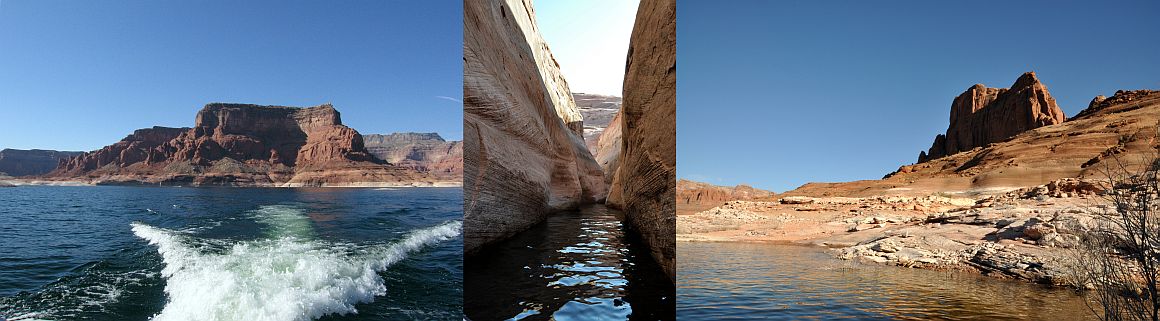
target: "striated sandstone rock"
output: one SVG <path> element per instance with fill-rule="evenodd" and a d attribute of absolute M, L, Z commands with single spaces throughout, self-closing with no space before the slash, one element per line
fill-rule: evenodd
<path fill-rule="evenodd" d="M 938 135 L 926 154 L 920 154 L 919 163 L 1005 140 L 1025 131 L 1044 126 L 1062 123 L 1066 119 L 1063 113 L 1034 72 L 1026 72 L 1009 89 L 989 88 L 977 83 L 955 99 L 951 107 L 950 124 L 945 135 Z"/>
<path fill-rule="evenodd" d="M 372 134 L 364 136 L 364 143 L 368 151 L 376 157 L 391 164 L 454 180 L 461 180 L 463 171 L 463 146 L 462 141 L 445 141 L 438 133 L 395 133 L 387 135 Z"/>
<path fill-rule="evenodd" d="M 361 134 L 341 124 L 340 114 L 329 104 L 307 108 L 242 104 L 212 103 L 199 110 L 194 128 L 176 128 L 156 127 L 138 130 L 115 144 L 63 161 L 48 177 L 58 179 L 88 179 L 97 183 L 130 184 L 156 184 L 164 183 L 201 185 L 287 186 L 364 185 L 378 183 L 421 182 L 425 185 L 436 183 L 425 176 L 403 168 L 384 166 L 365 150 Z"/>
<path fill-rule="evenodd" d="M 605 183 L 611 185 L 616 169 L 619 168 L 619 162 L 623 140 L 621 122 L 622 124 L 622 112 L 617 112 L 607 128 L 603 129 L 596 145 L 595 154 L 596 160 L 605 176 Z"/>
<path fill-rule="evenodd" d="M 642 0 L 639 5 L 629 48 L 624 82 L 621 126 L 623 142 L 619 163 L 611 193 L 619 195 L 628 225 L 640 234 L 656 259 L 671 279 L 675 280 L 675 264 L 676 182 L 675 177 L 676 119 L 676 53 L 675 4 L 673 0 Z"/>
<path fill-rule="evenodd" d="M 0 151 L 0 176 L 4 175 L 17 176 L 28 176 L 45 174 L 53 170 L 62 159 L 66 159 L 81 154 L 81 152 L 46 150 L 40 150 L 36 149 L 30 150 L 4 149 Z"/>
<path fill-rule="evenodd" d="M 566 82 L 560 74 L 559 68 L 538 31 L 530 0 L 464 1 L 464 238 L 465 253 L 472 254 L 487 244 L 504 239 L 539 222 L 550 212 L 574 208 L 584 203 L 597 202 L 604 198 L 606 191 L 602 172 L 583 142 L 583 122 Z"/>

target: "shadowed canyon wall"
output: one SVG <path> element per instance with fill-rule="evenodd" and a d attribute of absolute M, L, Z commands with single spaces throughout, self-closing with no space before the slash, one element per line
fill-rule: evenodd
<path fill-rule="evenodd" d="M 583 138 L 583 119 L 556 62 L 537 29 L 531 1 L 510 0 L 464 1 L 464 245 L 466 254 L 475 253 L 485 245 L 511 236 L 543 220 L 549 213 L 575 208 L 582 204 L 601 201 L 607 194 L 602 172 L 585 145 Z"/>
<path fill-rule="evenodd" d="M 671 279 L 675 280 L 675 221 L 676 97 L 676 53 L 675 2 L 671 0 L 642 0 L 639 5 L 629 48 L 623 87 L 623 100 L 620 121 L 622 145 L 609 197 L 610 205 L 622 207 L 628 225 L 640 234 L 656 259 Z"/>

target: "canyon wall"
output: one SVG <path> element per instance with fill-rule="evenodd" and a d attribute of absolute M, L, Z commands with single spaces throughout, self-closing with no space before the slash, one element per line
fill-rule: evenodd
<path fill-rule="evenodd" d="M 467 254 L 475 253 L 487 244 L 504 239 L 541 221 L 551 212 L 575 208 L 582 204 L 601 201 L 606 194 L 603 174 L 583 141 L 583 119 L 547 45 L 539 34 L 530 0 L 464 1 L 464 247 Z"/>
<path fill-rule="evenodd" d="M 0 151 L 0 175 L 19 176 L 28 176 L 45 174 L 52 171 L 56 166 L 60 160 L 65 159 L 79 155 L 82 152 L 74 152 L 36 149 L 30 150 L 4 149 Z"/>
<path fill-rule="evenodd" d="M 393 165 L 399 166 L 445 178 L 462 180 L 463 168 L 463 146 L 462 141 L 445 141 L 438 133 L 395 133 L 387 135 L 372 134 L 363 136 L 366 148 L 372 155 Z"/>
<path fill-rule="evenodd" d="M 414 182 L 437 183 L 424 175 L 403 168 L 386 166 L 367 152 L 361 134 L 342 124 L 339 112 L 328 104 L 307 108 L 242 104 L 212 103 L 204 106 L 197 114 L 194 128 L 155 127 L 138 130 L 116 143 L 60 162 L 55 170 L 46 176 L 56 179 L 81 179 L 103 184 L 164 184 L 270 186 L 319 186 Z"/>
<path fill-rule="evenodd" d="M 918 162 L 923 162 L 994 143 L 1003 141 L 1030 129 L 1062 123 L 1066 118 L 1054 99 L 1039 80 L 1034 72 L 1026 72 L 1009 89 L 997 88 L 988 88 L 981 84 L 976 84 L 954 99 L 951 109 L 950 124 L 945 135 L 938 135 L 927 152 L 920 153 Z"/>
<path fill-rule="evenodd" d="M 610 126 L 615 122 L 614 118 L 619 112 L 622 98 L 615 96 L 601 95 L 597 94 L 575 93 L 572 95 L 582 116 L 583 116 L 584 138 L 585 143 L 593 155 L 597 154 L 597 147 L 598 141 L 604 130 Z"/>
<path fill-rule="evenodd" d="M 676 53 L 675 2 L 671 0 L 642 0 L 639 5 L 629 47 L 623 89 L 623 97 L 621 121 L 622 145 L 619 162 L 610 192 L 613 205 L 621 205 L 628 225 L 638 232 L 668 276 L 675 281 L 675 216 L 676 100 Z"/>

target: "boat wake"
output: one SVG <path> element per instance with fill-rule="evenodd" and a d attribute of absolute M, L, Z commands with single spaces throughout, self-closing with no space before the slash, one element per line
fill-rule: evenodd
<path fill-rule="evenodd" d="M 168 302 L 152 320 L 311 320 L 330 314 L 357 313 L 355 304 L 371 302 L 375 296 L 385 295 L 387 289 L 378 273 L 422 249 L 456 237 L 461 234 L 462 222 L 455 221 L 412 231 L 394 243 L 365 246 L 317 240 L 304 210 L 291 206 L 265 206 L 253 212 L 256 221 L 269 226 L 266 239 L 237 241 L 198 238 L 188 231 L 170 230 L 136 222 L 131 223 L 133 234 L 156 246 L 165 266 L 162 271 Z"/>

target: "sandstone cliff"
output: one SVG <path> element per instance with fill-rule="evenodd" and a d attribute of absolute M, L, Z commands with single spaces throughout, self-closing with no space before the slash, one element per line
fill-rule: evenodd
<path fill-rule="evenodd" d="M 47 173 L 53 170 L 61 159 L 66 159 L 80 154 L 81 152 L 46 150 L 40 150 L 36 149 L 30 150 L 4 149 L 0 151 L 0 175 L 19 176 L 24 176 L 39 175 Z"/>
<path fill-rule="evenodd" d="M 615 122 L 614 117 L 619 113 L 621 102 L 621 97 L 594 94 L 574 93 L 573 96 L 584 122 L 584 140 L 586 145 L 593 155 L 597 155 L 597 145 L 600 137 L 605 130 Z"/>
<path fill-rule="evenodd" d="M 1154 152 L 1157 147 L 1157 126 L 1160 121 L 1160 91 L 1120 91 L 1083 111 L 1077 117 L 1062 123 L 1029 130 L 1004 141 L 921 163 L 902 166 L 882 179 L 839 183 L 809 183 L 784 195 L 825 196 L 919 195 L 937 192 L 972 194 L 989 193 L 1040 185 L 1067 178 L 1094 179 L 1104 178 L 1101 172 L 1116 156 L 1129 165 L 1137 164 L 1141 155 Z"/>
<path fill-rule="evenodd" d="M 619 162 L 610 192 L 613 205 L 621 205 L 628 225 L 639 233 L 669 277 L 675 281 L 675 224 L 676 182 L 675 178 L 676 138 L 676 55 L 675 0 L 642 0 L 639 5 L 635 24 L 631 36 L 623 88 L 623 99 L 621 120 L 622 144 Z"/>
<path fill-rule="evenodd" d="M 364 135 L 364 143 L 368 151 L 376 157 L 391 164 L 426 173 L 451 180 L 462 180 L 463 168 L 463 146 L 462 141 L 446 141 L 436 133 L 395 133 L 387 135 L 380 135 L 376 134 Z"/>
<path fill-rule="evenodd" d="M 241 185 L 246 186 L 309 186 L 407 184 L 429 185 L 439 182 L 408 169 L 385 165 L 366 150 L 361 135 L 353 129 L 342 125 L 339 113 L 329 104 L 307 108 L 239 104 L 213 103 L 198 111 L 194 128 L 176 128 L 156 127 L 138 130 L 115 144 L 62 161 L 55 170 L 46 177 L 52 179 L 78 179 L 107 184 Z"/>
<path fill-rule="evenodd" d="M 1025 131 L 1044 126 L 1062 123 L 1066 119 L 1063 113 L 1034 72 L 1026 72 L 1009 89 L 991 88 L 976 84 L 955 98 L 951 108 L 950 123 L 945 135 L 938 135 L 928 151 L 920 154 L 918 162 L 923 162 L 1005 140 Z"/>
<path fill-rule="evenodd" d="M 538 31 L 530 0 L 464 1 L 464 237 L 465 253 L 475 253 L 486 244 L 506 238 L 541 221 L 548 213 L 602 200 L 606 194 L 602 172 L 583 142 L 583 121 L 559 68 Z"/>

